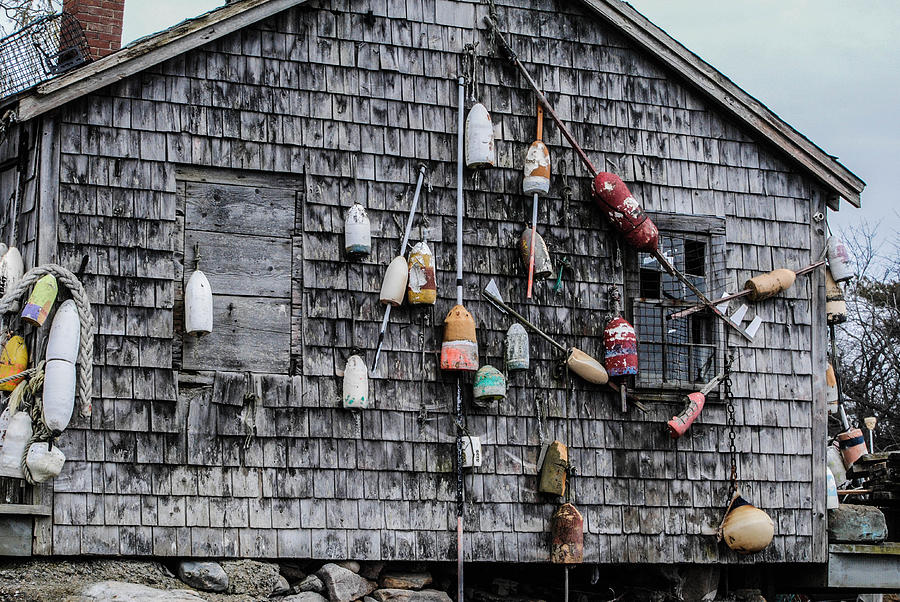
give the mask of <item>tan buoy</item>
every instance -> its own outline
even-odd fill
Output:
[[[835,325],[845,322],[847,318],[847,305],[840,285],[833,277],[830,268],[826,268],[826,278],[825,282],[826,298],[826,320],[828,325]]]
[[[544,279],[551,278],[554,272],[548,248],[543,238],[539,233],[535,232],[534,235],[535,244],[534,255],[534,279]],[[526,269],[528,269],[531,251],[532,227],[526,227],[523,231],[520,240],[520,253]]]
[[[826,406],[828,414],[838,415],[839,410],[838,405],[839,399],[836,375],[832,364],[828,361],[825,375],[826,389]]]
[[[507,371],[511,371],[528,370],[530,365],[530,357],[529,338],[526,330],[520,323],[513,323],[509,328],[506,335],[505,344],[506,353],[505,358],[506,367]]]
[[[465,122],[465,165],[471,169],[479,169],[495,166],[494,132],[493,126],[489,112],[483,104],[477,103],[470,109]]]
[[[5,251],[0,259],[0,290],[0,294],[4,294],[12,290],[15,286],[22,278],[24,274],[24,265],[22,257],[20,253],[16,247],[9,247]]]
[[[735,491],[724,518],[718,530],[718,539],[725,542],[730,549],[743,554],[747,554],[761,551],[770,544],[774,536],[774,523],[767,513],[751,504],[741,497],[739,493]]]
[[[387,269],[382,284],[380,295],[380,300],[382,304],[394,306],[400,306],[406,293],[408,273],[408,265],[406,259],[401,255],[399,255],[392,260]]]
[[[366,366],[362,358],[358,354],[353,354],[348,359],[345,368],[343,377],[342,398],[343,407],[350,409],[364,409],[370,407],[370,399],[368,391],[368,376]]]
[[[584,550],[584,523],[582,515],[572,503],[564,503],[554,513],[551,520],[551,546],[550,561],[555,564],[579,564],[583,562]]]
[[[474,372],[478,370],[479,364],[476,330],[474,319],[462,304],[453,307],[448,314],[444,321],[445,326],[441,351],[441,370],[468,371]]]
[[[537,128],[536,139],[530,146],[525,157],[523,173],[523,193],[527,195],[536,194],[543,197],[549,193],[551,177],[551,165],[549,149],[542,141],[543,119],[543,105],[537,104]]]
[[[476,373],[473,388],[473,397],[477,402],[488,403],[503,400],[506,396],[506,380],[503,374],[495,367],[489,365],[485,365],[480,367]]]
[[[597,360],[586,353],[574,347],[569,349],[566,362],[570,370],[588,382],[595,384],[603,385],[607,383],[609,379],[608,373],[602,364]]]
[[[541,468],[539,482],[539,491],[545,493],[560,496],[565,495],[566,485],[566,478],[568,466],[568,449],[562,442],[555,440],[548,447]]]
[[[369,255],[371,251],[371,228],[370,221],[364,206],[357,202],[351,206],[346,215],[344,224],[345,252],[352,259],[360,259]]]
[[[186,334],[201,336],[212,332],[213,324],[213,298],[210,284],[204,273],[196,269],[191,275],[185,288],[184,295],[185,327]]]
[[[787,290],[792,286],[796,278],[796,274],[791,270],[784,268],[780,268],[767,273],[756,276],[746,281],[744,288],[751,291],[749,295],[750,300],[755,302],[767,299]]]
[[[436,300],[436,286],[434,262],[434,256],[427,243],[423,241],[416,244],[410,252],[408,264],[408,286],[407,297],[410,304],[422,304],[433,305]]]
[[[826,244],[826,252],[829,268],[835,281],[840,282],[851,279],[855,276],[855,269],[851,261],[850,253],[843,241],[836,236],[831,235]]]

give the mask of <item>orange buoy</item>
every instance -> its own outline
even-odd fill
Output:
[[[0,353],[0,379],[9,377],[22,372],[27,369],[28,361],[28,354],[24,339],[18,335],[13,335],[8,338],[4,344]],[[0,390],[7,391],[12,391],[21,382],[23,377],[0,384]]]
[[[868,453],[862,430],[855,427],[837,435],[838,444],[845,467],[849,469],[859,458]]]
[[[478,352],[475,323],[471,314],[461,304],[453,307],[448,314],[444,321],[445,326],[441,354],[441,370],[467,371],[477,371],[479,366]]]
[[[572,503],[564,503],[554,512],[551,522],[551,548],[550,559],[553,564],[579,564],[583,562],[584,550],[584,523],[582,515]]]

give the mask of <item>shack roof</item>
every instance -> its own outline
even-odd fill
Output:
[[[690,51],[628,4],[619,0],[578,0],[601,20],[611,25],[711,100],[724,112],[736,118],[752,131],[784,152],[834,194],[827,202],[836,211],[841,197],[858,208],[865,183],[836,159],[823,150],[712,66]],[[68,102],[295,6],[308,0],[238,0],[162,31],[137,40],[119,51],[37,86],[19,99],[18,120],[27,120],[52,110]]]

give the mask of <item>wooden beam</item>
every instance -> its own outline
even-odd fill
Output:
[[[57,263],[57,248],[58,238],[57,234],[58,212],[59,179],[60,152],[57,119],[49,117],[42,120],[42,126],[40,132],[38,221],[37,257],[35,265],[42,265],[50,263]]]
[[[223,7],[182,23],[162,32],[145,38],[121,50],[38,86],[35,93],[22,97],[19,103],[18,118],[22,121],[28,120],[54,109],[70,101],[172,58],[292,7],[301,4],[307,0],[242,0]]]
[[[0,504],[0,515],[18,515],[41,516],[51,516],[51,506],[43,504],[39,505],[25,504]]]
[[[860,194],[865,186],[864,182],[835,159],[795,130],[756,99],[741,89],[724,75],[683,46],[628,4],[614,0],[582,0],[594,13],[611,24],[677,73],[721,107],[744,122],[757,133],[789,154],[792,159],[813,174],[827,186],[856,207],[860,207]]]

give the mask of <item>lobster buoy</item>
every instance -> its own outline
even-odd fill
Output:
[[[189,279],[184,292],[185,320],[185,330],[187,334],[201,336],[212,332],[213,324],[213,300],[211,286],[205,274],[199,270],[195,270]]]
[[[370,407],[370,399],[368,393],[368,376],[366,366],[362,358],[358,354],[353,354],[348,359],[344,370],[342,391],[343,407],[350,409],[364,409]]]
[[[30,294],[26,304],[21,314],[21,318],[25,321],[35,326],[39,327],[43,325],[56,299],[58,291],[58,284],[56,278],[51,274],[46,274],[35,283]]]
[[[751,504],[735,492],[718,532],[719,541],[723,540],[730,549],[743,554],[747,554],[760,551],[767,547],[774,537],[774,523],[767,513]]]
[[[595,177],[593,185],[593,195],[601,209],[611,221],[615,228],[621,232],[626,240],[631,246],[640,251],[653,252],[657,250],[659,235],[658,230],[650,218],[646,215],[638,202],[621,179],[617,175],[606,172],[601,172]]]
[[[360,259],[369,255],[371,251],[371,226],[369,218],[365,209],[360,203],[356,202],[351,206],[346,215],[344,232],[345,238],[345,252],[352,259]]]
[[[26,457],[26,464],[31,474],[32,480],[37,483],[42,483],[50,479],[57,477],[61,472],[66,459],[65,455],[58,446],[53,446],[48,442],[35,442],[28,450]]]
[[[583,533],[584,523],[582,515],[572,503],[564,503],[554,512],[551,522],[551,544],[550,561],[555,564],[579,564],[583,562],[584,550],[584,537]]]
[[[826,268],[826,278],[825,282],[826,300],[826,320],[828,325],[835,325],[845,322],[847,318],[847,305],[840,285],[833,277],[830,268]]]
[[[441,351],[441,370],[467,371],[476,372],[479,366],[478,350],[475,323],[471,314],[461,305],[456,305],[450,311],[444,321],[445,326]]]
[[[22,278],[24,274],[24,263],[21,255],[16,247],[9,247],[0,259],[0,290],[0,294],[6,294],[6,292],[11,291]]]
[[[615,378],[621,378],[637,374],[638,370],[637,339],[634,327],[622,317],[618,316],[610,321],[604,332],[605,354],[605,366],[609,376]]]
[[[436,284],[433,254],[426,242],[422,241],[416,244],[411,250],[408,263],[408,282],[407,299],[412,304],[422,304],[433,305],[436,300]]]
[[[560,496],[565,495],[568,464],[568,449],[562,442],[555,440],[548,447],[541,468],[539,482],[539,491],[545,493]]]
[[[534,279],[546,279],[552,277],[554,272],[548,249],[543,237],[539,233],[535,233]],[[527,226],[523,232],[520,241],[520,249],[522,259],[527,270],[529,266],[531,250],[532,228]]]
[[[826,509],[835,509],[839,507],[839,502],[837,488],[836,478],[830,469],[826,465]]]
[[[830,414],[837,415],[839,410],[838,405],[839,399],[836,375],[832,364],[828,361],[825,374],[826,390],[826,403],[827,413]]]
[[[846,469],[843,463],[842,455],[836,446],[832,445],[827,445],[826,454],[826,464],[834,477],[838,485],[842,485],[848,481]]]
[[[509,328],[506,334],[505,345],[505,361],[507,371],[528,370],[530,365],[530,354],[528,333],[522,325],[518,323],[513,323]]]
[[[392,260],[387,269],[383,280],[380,295],[380,300],[382,304],[394,306],[399,306],[402,302],[406,294],[408,274],[408,265],[406,259],[401,255],[399,255]]]
[[[467,167],[471,169],[477,169],[495,166],[494,132],[493,126],[489,112],[483,104],[477,103],[470,109],[465,122],[465,162]]]
[[[3,442],[3,446],[0,450],[0,469],[5,469],[5,472],[10,472],[19,478],[23,478],[21,464],[26,446],[32,435],[32,421],[27,412],[19,411],[12,416]]]
[[[588,382],[595,384],[602,385],[607,383],[609,379],[609,375],[603,365],[598,361],[584,352],[572,346],[568,352],[566,363],[569,369]]]
[[[22,372],[27,369],[28,359],[27,349],[23,337],[14,334],[7,339],[0,353],[0,379],[9,377]],[[21,382],[23,377],[0,384],[0,390],[7,391],[12,391]]]
[[[47,427],[54,433],[62,432],[67,426],[74,410],[76,375],[76,362],[79,349],[80,335],[80,324],[77,307],[73,300],[66,300],[58,310],[51,325],[47,348],[43,392],[43,420]]]
[[[536,140],[530,145],[525,157],[523,173],[523,193],[527,195],[537,194],[544,197],[549,193],[551,173],[551,166],[549,150],[542,140],[543,120],[543,107],[538,103],[537,112],[537,125]]]
[[[830,236],[826,245],[826,253],[829,267],[833,277],[836,282],[842,282],[850,279],[855,276],[855,269],[851,262],[850,253],[843,241],[839,238],[835,236]]]
[[[868,453],[864,437],[862,431],[857,428],[852,428],[837,435],[838,444],[845,468],[849,469],[859,458]]]
[[[746,281],[744,288],[751,291],[748,296],[751,301],[756,302],[770,298],[790,288],[796,279],[796,274],[791,270],[784,268],[780,268],[767,273],[756,276]]]
[[[475,468],[482,466],[482,446],[480,437],[474,436],[462,436],[462,468]]]
[[[475,400],[484,403],[488,403],[501,400],[506,397],[506,381],[502,373],[495,367],[488,365],[484,365],[477,370],[475,377],[473,387],[473,395]]]
[[[686,405],[678,415],[672,417],[667,423],[667,425],[671,438],[676,439],[684,435],[702,411],[705,404],[705,395],[701,392],[694,392],[685,396]]]

